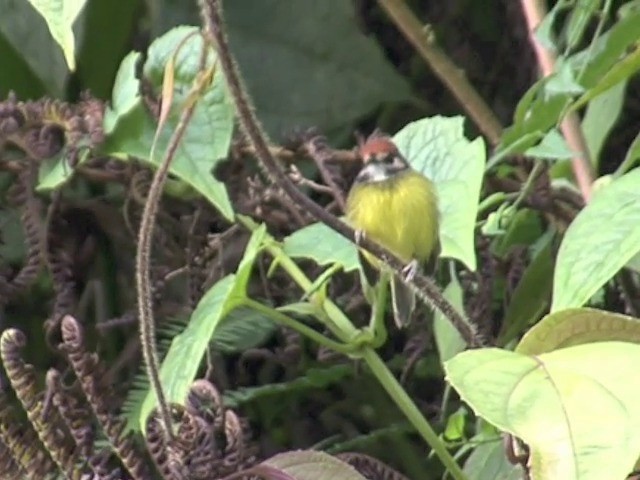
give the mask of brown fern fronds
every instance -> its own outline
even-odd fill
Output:
[[[13,278],[0,281],[0,296],[5,302],[29,288],[35,281],[42,270],[43,262],[44,231],[41,216],[41,203],[34,193],[34,187],[37,176],[37,165],[33,162],[25,160],[17,177],[17,181],[9,188],[8,197],[10,202],[18,207],[21,213],[21,220],[25,237],[26,251],[26,256],[24,264],[20,270]]]
[[[2,478],[6,480],[21,480],[27,476],[25,471],[14,457],[12,450],[0,441],[0,470],[2,473]]]
[[[71,479],[79,479],[84,475],[91,475],[84,465],[65,431],[64,423],[55,410],[46,411],[43,393],[37,390],[34,370],[33,366],[25,363],[21,356],[21,350],[26,344],[26,339],[23,333],[15,329],[9,329],[4,331],[0,339],[0,353],[7,375],[16,394],[27,414],[28,419],[37,433],[40,440],[61,472]]]
[[[55,196],[48,211],[49,222],[47,234],[46,259],[53,282],[54,292],[54,301],[51,316],[45,326],[48,339],[52,338],[53,334],[58,332],[59,323],[64,316],[72,313],[76,303],[75,284],[73,270],[73,259],[72,255],[65,246],[62,237],[62,233],[67,227],[65,221],[59,214],[59,208],[60,200],[59,196]]]
[[[360,474],[364,476],[369,480],[409,480],[408,478],[375,458],[359,453],[343,453],[335,455],[335,456],[349,464],[357,470]]]
[[[145,455],[134,442],[131,434],[124,434],[125,421],[111,411],[110,404],[111,396],[106,388],[100,384],[100,379],[104,374],[104,369],[99,365],[97,355],[86,351],[84,346],[82,326],[72,317],[68,315],[62,319],[61,327],[63,343],[62,347],[65,352],[91,408],[100,426],[113,447],[115,453],[126,470],[134,480],[147,480],[151,478]]]
[[[168,439],[156,408],[147,420],[146,429],[147,434],[146,441],[148,450],[157,470],[164,480],[183,480],[191,477],[186,460],[189,451],[193,450],[193,443],[196,437],[195,433],[197,429],[190,414],[182,407],[178,405],[171,405],[171,412],[173,424],[178,426],[178,432],[174,440]]]

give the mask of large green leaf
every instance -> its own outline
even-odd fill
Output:
[[[441,255],[461,260],[471,271],[476,269],[476,259],[474,243],[474,233],[481,187],[486,158],[485,145],[480,137],[470,142],[464,135],[463,128],[464,118],[437,116],[416,121],[407,125],[394,136],[395,143],[412,166],[433,181],[437,187],[440,216],[440,231]]]
[[[171,346],[161,366],[160,373],[161,382],[168,402],[183,404],[190,387],[196,376],[200,363],[217,328],[228,313],[233,310],[246,295],[246,288],[254,261],[261,249],[267,231],[263,225],[254,232],[246,248],[244,256],[235,274],[229,275],[218,282],[202,297],[193,313],[186,329],[172,340]],[[157,403],[154,391],[149,391],[143,403],[140,414],[140,425],[143,432],[147,417]]]
[[[77,17],[85,4],[86,0],[28,0],[32,5],[42,16],[45,20],[53,38],[59,45],[63,52],[67,65],[71,71],[75,71],[75,41],[73,29],[73,25]]]
[[[181,42],[190,36],[181,47],[175,59],[174,96],[170,113],[156,145],[154,159],[149,158],[156,128],[156,122],[145,109],[137,92],[139,84],[134,74],[138,54],[131,54],[125,58],[118,73],[113,94],[113,105],[105,114],[105,129],[109,134],[103,148],[107,154],[125,159],[132,157],[159,164],[179,120],[180,115],[199,70],[199,64],[203,46],[203,41],[195,27],[178,27],[151,44],[143,70],[145,75],[159,94],[166,64],[173,55]],[[214,74],[213,80],[198,102],[193,115],[174,157],[170,171],[207,198],[228,219],[233,219],[233,211],[224,184],[214,178],[212,170],[217,163],[226,157],[230,144],[233,127],[233,109],[223,76],[218,69]],[[208,64],[213,65],[215,61],[213,52],[208,51]]]
[[[257,114],[270,134],[279,136],[293,127],[317,126],[323,131],[334,131],[341,128],[350,128],[354,121],[379,107],[382,102],[411,101],[410,87],[407,82],[395,72],[374,39],[366,37],[360,30],[352,3],[341,0],[299,0],[292,2],[277,0],[234,0],[225,2],[228,32],[232,50],[236,57],[250,94],[255,101]]]
[[[565,348],[533,357],[494,348],[462,352],[445,364],[447,378],[476,413],[502,430],[521,438],[530,447],[530,465],[532,478],[544,480],[582,480],[623,479],[633,468],[640,450],[640,411],[637,407],[637,399],[640,394],[640,381],[637,375],[637,365],[640,360],[640,345],[622,342],[599,342]]]
[[[554,277],[552,311],[581,306],[606,282],[612,278],[640,249],[640,172],[637,168],[597,191],[592,201],[581,211],[568,228],[559,250]]]
[[[444,362],[465,349],[466,343],[458,331],[447,317],[437,309],[434,314],[434,326],[433,324],[435,342],[439,353],[440,361]],[[460,314],[464,315],[464,303],[462,287],[454,271],[452,273],[452,279],[443,292],[444,296],[456,309]]]

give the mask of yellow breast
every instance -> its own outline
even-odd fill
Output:
[[[438,209],[435,188],[431,181],[415,170],[406,170],[384,181],[355,184],[349,193],[346,211],[348,221],[355,229],[364,231],[365,235],[383,245],[405,262],[415,259],[421,262],[426,262],[438,244]]]

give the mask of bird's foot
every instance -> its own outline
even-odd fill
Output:
[[[404,276],[405,281],[410,282],[412,281],[417,273],[419,268],[419,261],[415,259],[403,267],[402,272]]]
[[[355,230],[354,239],[356,245],[361,245],[362,241],[366,238],[366,234],[365,234],[364,230],[357,229]]]

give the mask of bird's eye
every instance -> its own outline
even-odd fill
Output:
[[[380,159],[381,161],[382,162],[386,164],[393,164],[395,161],[395,155],[392,153],[387,153]]]

